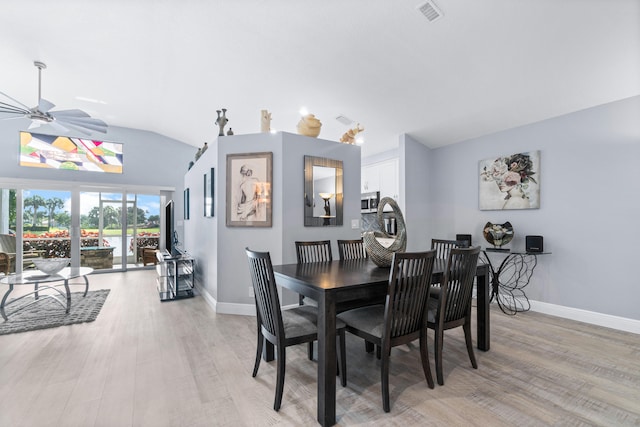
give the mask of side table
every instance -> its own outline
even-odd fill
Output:
[[[549,254],[552,252],[535,252],[503,250],[489,248],[482,250],[480,259],[488,265],[490,270],[491,288],[490,301],[496,300],[499,307],[505,314],[514,315],[519,312],[524,312],[530,310],[530,303],[524,291],[524,289],[530,282],[534,270],[537,265],[537,256]],[[488,254],[499,254],[505,256],[496,270]]]

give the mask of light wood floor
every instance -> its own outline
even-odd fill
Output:
[[[287,369],[282,408],[277,414],[272,408],[275,385],[275,362],[262,363],[257,378],[251,378],[255,348],[255,318],[215,314],[200,297],[174,302],[160,303],[155,288],[155,274],[151,271],[92,275],[90,287],[112,289],[96,322],[5,336],[0,336],[0,426],[287,426],[316,425],[316,363],[306,359],[306,345],[288,348]],[[429,390],[422,376],[417,346],[393,349],[391,371],[391,413],[382,412],[378,360],[366,353],[361,340],[348,337],[348,386],[337,390],[337,419],[340,426],[366,425],[429,426],[552,426],[640,426],[640,336],[533,313],[506,316],[493,306],[490,352],[475,351],[480,368],[473,371],[467,357],[461,331],[450,331],[445,337],[445,384]]]

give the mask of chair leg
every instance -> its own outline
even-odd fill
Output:
[[[437,381],[439,385],[444,385],[442,360],[443,342],[444,330],[436,327],[435,332],[435,361]]]
[[[374,350],[374,344],[370,342],[365,340],[365,351],[368,353],[372,353]]]
[[[309,360],[313,360],[314,346],[313,342],[309,342],[308,345],[308,358]]]
[[[342,386],[345,387],[347,383],[347,377],[346,354],[346,344],[345,333],[344,329],[340,331],[338,336],[339,342],[338,348],[339,368],[340,377]]]
[[[384,412],[390,412],[389,386],[389,364],[390,358],[389,354],[382,354],[381,373],[381,381],[383,408]],[[380,349],[380,346],[377,347]]]
[[[420,337],[420,347],[421,359],[426,381],[427,381],[429,388],[434,389],[434,382],[432,376],[428,355],[428,349],[426,329],[423,332],[423,336]]]
[[[469,357],[473,368],[476,369],[478,368],[474,353],[472,341],[471,328],[470,322],[464,322],[463,327],[465,337],[466,345]]]
[[[376,345],[376,356],[378,360],[381,360],[381,346]]]
[[[253,372],[251,376],[256,377],[259,368],[264,342],[264,338],[261,332],[260,324],[259,326],[258,324],[257,341],[257,346],[256,357]]]
[[[277,359],[277,377],[276,392],[274,406],[274,411],[279,411],[281,406],[283,391],[285,375],[286,361],[286,351],[284,346],[279,346],[278,350]]]

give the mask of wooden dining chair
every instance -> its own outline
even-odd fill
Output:
[[[338,248],[339,252],[339,256],[341,260],[361,259],[367,258],[367,254],[364,247],[363,238],[355,240],[337,240]]]
[[[282,311],[281,308],[269,252],[258,252],[245,248],[248,259],[255,298],[257,325],[257,346],[255,363],[252,376],[256,377],[259,367],[265,338],[276,347],[277,369],[277,378],[274,408],[277,412],[280,408],[282,399],[286,362],[286,347],[317,340],[317,308],[312,306],[301,306]],[[336,332],[339,342],[337,347],[338,353],[339,370],[342,386],[346,385],[345,324],[337,319],[336,324]]]
[[[423,371],[429,388],[434,388],[428,357],[426,311],[428,295],[435,257],[435,250],[426,252],[414,253],[395,253],[392,260],[387,297],[385,305],[375,305],[348,310],[338,315],[338,319],[343,321],[347,326],[347,331],[381,347],[381,381],[383,408],[385,412],[390,412],[389,387],[389,370],[391,347],[407,344],[417,339],[420,339],[420,352]]]
[[[439,385],[444,385],[442,360],[444,331],[453,328],[462,327],[464,332],[467,350],[473,368],[478,369],[473,349],[471,331],[471,308],[473,284],[480,248],[480,246],[469,248],[451,248],[448,258],[447,266],[440,284],[440,294],[438,299],[429,298],[427,317],[427,327],[435,330],[434,349],[437,380]]]
[[[323,241],[295,241],[297,263],[299,264],[303,263],[322,262],[332,261],[332,252],[330,240],[325,240]],[[305,300],[304,295],[299,295],[299,305],[310,305],[317,306],[316,302],[309,299]],[[309,360],[313,360],[313,342],[309,342],[308,347],[308,356]]]
[[[2,272],[6,275],[9,275],[11,266],[11,260],[8,254],[4,252],[0,252],[0,272]]]

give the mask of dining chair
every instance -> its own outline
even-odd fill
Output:
[[[347,331],[381,347],[381,381],[383,408],[385,412],[390,412],[389,387],[389,369],[391,348],[400,345],[407,344],[417,339],[420,339],[420,352],[423,371],[429,388],[434,388],[428,357],[426,311],[429,288],[436,252],[432,250],[427,252],[409,253],[395,253],[393,257],[386,300],[386,304],[362,307],[346,311],[336,316],[346,324]]]
[[[332,261],[332,253],[330,240],[326,240],[322,241],[295,241],[297,263],[299,264],[304,263]],[[305,300],[304,295],[299,295],[299,305],[308,305],[317,306],[316,302],[309,299]],[[308,356],[309,360],[313,360],[313,342],[309,342],[308,347]]]
[[[338,247],[339,253],[340,260],[361,259],[367,258],[367,254],[364,247],[363,238],[355,240],[337,240]]]
[[[471,307],[474,278],[480,251],[480,246],[469,248],[452,248],[447,259],[447,265],[440,284],[440,294],[438,299],[430,298],[428,303],[427,318],[427,327],[435,330],[434,349],[437,380],[439,385],[444,385],[442,360],[444,331],[450,329],[461,326],[464,332],[467,350],[473,368],[478,369],[473,349],[471,331]]]
[[[276,347],[277,371],[277,377],[274,410],[278,411],[281,405],[284,383],[286,363],[286,347],[317,340],[317,308],[312,306],[299,306],[282,312],[269,252],[261,252],[253,251],[248,248],[244,248],[248,258],[255,298],[257,325],[257,346],[255,363],[252,376],[256,377],[259,367],[265,338]],[[339,371],[342,386],[346,385],[345,324],[337,319],[336,324],[336,333],[339,341],[338,346],[338,355]]]
[[[438,259],[447,260],[451,249],[458,247],[468,247],[467,241],[454,240],[438,239],[431,239],[431,249],[436,249],[436,258]],[[430,291],[430,298],[439,298],[440,290],[439,284],[432,284]]]

